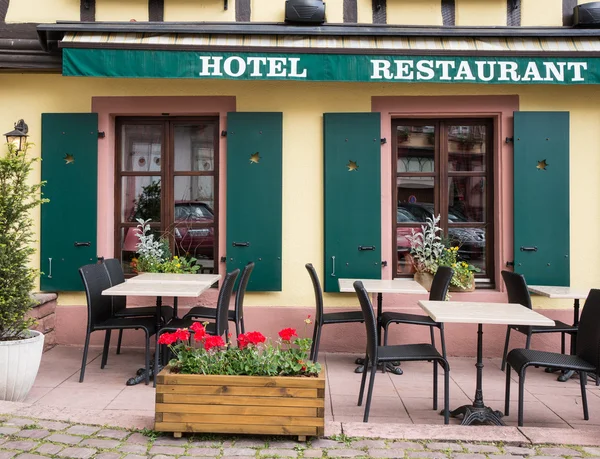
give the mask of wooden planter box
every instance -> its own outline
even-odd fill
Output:
[[[169,369],[165,368],[158,374],[156,387],[155,430],[165,432],[173,432],[177,438],[184,432],[234,433],[280,435],[297,435],[302,441],[307,436],[324,436],[324,420],[325,370],[316,378],[302,377],[272,377],[213,375],[215,376],[171,374]]]

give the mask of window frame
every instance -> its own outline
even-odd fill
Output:
[[[415,118],[409,116],[391,117],[392,149],[391,160],[392,184],[392,242],[393,278],[409,278],[412,274],[398,272],[397,227],[411,228],[419,225],[408,223],[397,223],[397,214],[398,198],[397,181],[399,177],[432,177],[434,181],[434,213],[441,216],[440,225],[446,236],[450,227],[457,228],[483,228],[486,233],[486,245],[485,249],[486,271],[485,275],[476,275],[476,287],[481,288],[495,288],[495,256],[494,244],[495,222],[494,206],[495,184],[495,146],[497,141],[498,129],[494,117],[482,115],[478,116],[449,116],[435,117],[431,116]],[[471,125],[485,125],[487,130],[486,143],[485,171],[449,171],[448,137],[448,127],[454,125],[466,126]],[[397,130],[399,126],[431,126],[435,126],[434,151],[434,165],[433,172],[398,172],[397,168],[398,154],[398,141]],[[468,177],[484,177],[486,181],[485,214],[486,221],[482,223],[478,222],[465,222],[449,224],[448,217],[449,194],[448,190],[449,178],[457,178]]]
[[[122,222],[122,192],[123,178],[130,176],[136,177],[141,176],[151,177],[160,175],[161,181],[161,223],[150,222],[151,229],[158,229],[162,232],[176,228],[174,219],[175,207],[174,185],[176,177],[191,177],[212,176],[213,180],[214,207],[212,208],[214,216],[212,224],[194,222],[186,223],[190,229],[213,227],[214,267],[214,272],[219,273],[219,183],[220,167],[219,130],[220,116],[118,116],[115,119],[114,201],[114,254],[117,259],[122,260],[121,237],[121,231],[125,228],[137,227],[138,222]],[[175,139],[174,130],[177,125],[202,124],[213,125],[213,171],[175,171],[174,165]],[[125,125],[153,125],[162,126],[161,159],[161,166],[160,171],[123,171],[122,136],[122,130]],[[174,238],[169,238],[170,250],[174,251]]]

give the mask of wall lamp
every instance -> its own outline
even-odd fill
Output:
[[[26,123],[22,119],[14,124],[14,130],[10,132],[4,134],[6,138],[8,144],[12,144],[17,151],[24,151],[27,139],[28,127]]]

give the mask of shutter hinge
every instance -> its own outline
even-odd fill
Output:
[[[226,256],[222,256],[221,258],[220,256],[220,262],[225,263],[227,260]]]
[[[222,130],[221,133],[221,137],[227,137],[227,132],[226,130]]]
[[[388,263],[385,259],[384,261],[381,261],[381,266],[383,267],[387,267]]]
[[[513,267],[515,266],[515,262],[513,261],[507,261],[506,263],[506,267]]]
[[[387,139],[386,138],[382,138],[380,139],[381,145],[383,145],[387,143]]]
[[[505,142],[505,143],[509,144],[507,143],[514,143],[514,137],[506,137]]]
[[[105,132],[103,131],[98,131],[98,138],[105,138]]]

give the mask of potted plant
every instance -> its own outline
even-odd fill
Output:
[[[40,204],[47,201],[40,196],[43,183],[30,183],[30,173],[37,158],[27,158],[27,150],[31,144],[26,144],[23,150],[18,150],[14,145],[9,143],[7,153],[0,158],[0,400],[23,401],[26,397],[33,384],[38,371],[43,349],[44,335],[40,332],[28,329],[34,324],[33,320],[27,318],[27,314],[36,303],[31,294],[35,286],[35,280],[40,273],[30,266],[30,256],[36,252],[33,245],[35,241],[31,212]]]
[[[475,272],[480,272],[480,269],[464,261],[458,259],[459,246],[455,246],[451,247],[445,247],[441,256],[438,262],[438,266],[448,266],[452,268],[454,272],[454,274],[451,280],[449,290],[456,292],[469,292],[475,290],[475,280],[474,276]]]
[[[437,270],[438,264],[445,247],[441,237],[442,231],[438,224],[440,220],[440,215],[426,219],[426,224],[422,226],[420,231],[416,231],[412,230],[412,235],[405,238],[411,243],[410,252],[414,269],[415,270],[414,279],[422,285],[429,291],[433,280],[433,276]]]
[[[308,355],[312,342],[311,338],[299,338],[295,329],[287,328],[280,331],[278,339],[273,343],[259,332],[248,332],[237,336],[237,346],[227,343],[220,337],[207,335],[203,325],[197,321],[190,328],[160,335],[159,343],[168,345],[176,357],[157,376],[155,431],[173,432],[177,438],[184,432],[231,433],[296,435],[303,439],[309,435],[324,435],[324,411],[325,377],[320,365],[309,360]]]

